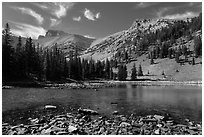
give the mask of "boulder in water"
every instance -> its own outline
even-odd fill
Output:
[[[79,114],[80,113],[92,115],[96,115],[100,114],[96,111],[89,109],[80,109],[82,108],[78,109]]]

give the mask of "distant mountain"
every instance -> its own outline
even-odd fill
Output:
[[[91,38],[87,38],[87,37],[81,35],[65,33],[64,31],[56,30],[48,30],[45,35],[46,36],[40,35],[39,35],[38,39],[33,39],[33,43],[37,45],[38,44],[44,48],[44,49],[51,48],[56,44],[57,44],[58,48],[65,52],[65,54],[69,54],[69,51],[72,51],[76,49],[77,48],[79,54],[83,51],[85,51],[91,44],[95,39]],[[15,47],[17,45],[18,41],[18,37],[13,35],[12,38],[12,45]],[[22,44],[24,45],[26,42],[26,38],[24,37],[22,37]]]
[[[65,31],[55,30],[48,30],[45,35],[45,37],[49,37],[60,36],[68,34],[68,33],[63,32]]]
[[[58,46],[58,48],[62,49],[64,52],[68,54],[69,51],[74,50],[75,50],[76,47],[79,53],[80,53],[88,48],[95,39],[85,37],[81,35],[65,33],[65,32],[57,30],[48,30],[45,35],[46,36],[42,36],[42,35],[38,37],[37,42],[44,48],[52,48],[56,43]]]

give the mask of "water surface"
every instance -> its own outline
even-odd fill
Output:
[[[128,115],[132,113],[135,113],[139,115],[154,114],[163,114],[168,113],[174,117],[181,119],[187,118],[191,120],[198,121],[202,121],[202,91],[201,87],[193,86],[134,86],[130,84],[126,84],[128,85],[119,86],[115,88],[108,88],[100,89],[97,91],[90,89],[55,89],[33,88],[25,88],[3,89],[2,92],[2,103],[3,119],[4,121],[5,114],[10,115],[6,112],[17,110],[24,110],[28,108],[36,109],[37,108],[42,107],[47,104],[56,105],[60,107],[63,107],[63,111],[68,111],[70,107],[77,109],[80,107],[84,108],[88,108],[96,110],[100,113],[106,115],[111,116],[112,112],[116,110],[121,114]]]

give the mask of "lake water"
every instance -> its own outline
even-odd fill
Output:
[[[112,115],[112,112],[117,110],[121,114],[128,115],[134,113],[139,115],[156,114],[163,114],[167,113],[176,118],[181,119],[187,118],[191,120],[198,121],[202,121],[202,87],[194,86],[136,86],[129,84],[125,85],[121,85],[114,88],[108,88],[100,89],[97,91],[90,89],[55,89],[33,88],[25,88],[3,89],[2,96],[2,100],[3,122],[5,117],[9,117],[10,112],[18,110],[18,112],[23,111],[29,108],[33,110],[41,108],[48,104],[57,106],[60,108],[64,108],[60,111],[70,111],[70,108],[77,109],[80,107],[85,108],[89,108],[97,111],[102,114],[110,116]]]

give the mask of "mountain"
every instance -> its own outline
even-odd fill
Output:
[[[90,46],[94,39],[88,38],[80,35],[74,34],[65,33],[65,32],[57,30],[48,30],[45,35],[46,36],[39,36],[37,40],[38,43],[44,48],[52,48],[56,43],[57,45],[57,47],[63,51],[68,54],[69,52],[70,51],[75,50],[77,47],[78,52],[80,53],[85,50]]]
[[[87,50],[83,51],[82,58],[89,59],[104,61],[108,59],[119,64],[112,70],[116,73],[118,72],[118,65],[124,64],[127,66],[128,76],[130,80],[131,70],[135,63],[137,69],[141,63],[143,70],[144,76],[138,78],[147,79],[152,79],[156,80],[159,79],[185,81],[191,80],[202,81],[202,56],[197,57],[195,58],[195,37],[202,37],[202,15],[200,14],[199,16],[194,18],[183,20],[157,19],[158,20],[152,19],[135,20],[132,24],[129,29],[118,32],[100,39],[96,39]],[[158,57],[154,58],[154,62],[152,65],[150,62],[150,58],[157,47],[161,51],[165,51],[165,55],[166,56]],[[168,58],[167,54],[170,48],[174,51],[172,54],[173,58]],[[181,61],[177,62],[175,61],[176,57],[175,52],[180,52],[178,59]],[[183,47],[187,47],[187,57],[185,57],[183,51]],[[194,57],[195,59],[195,65],[191,64]],[[164,77],[163,72],[165,73],[165,79]],[[160,52],[159,54],[164,54],[164,53]]]
[[[65,33],[64,31],[56,30],[48,30],[45,35],[46,36],[40,35],[39,35],[38,39],[33,39],[33,43],[36,45],[38,44],[45,49],[50,48],[51,48],[57,44],[57,48],[61,49],[65,54],[69,54],[70,51],[74,51],[77,49],[79,54],[86,50],[91,44],[95,39],[91,38],[87,38],[87,37],[81,35]],[[12,37],[12,45],[15,47],[17,45],[18,41],[18,37],[14,35]],[[22,37],[22,44],[24,45],[26,42],[26,38],[24,37]]]
[[[142,20],[135,20],[129,29],[121,31],[111,35],[104,38],[95,40],[87,50],[83,52],[85,54],[81,57],[87,58],[91,56],[93,59],[100,60],[104,60],[107,58],[111,58],[115,53],[116,55],[117,51],[124,47],[127,48],[131,46],[138,40],[142,39],[143,36],[151,32],[156,32],[157,30],[161,30],[162,28],[171,26],[172,25],[176,22],[175,20],[161,19],[156,20],[152,19],[144,19]]]

